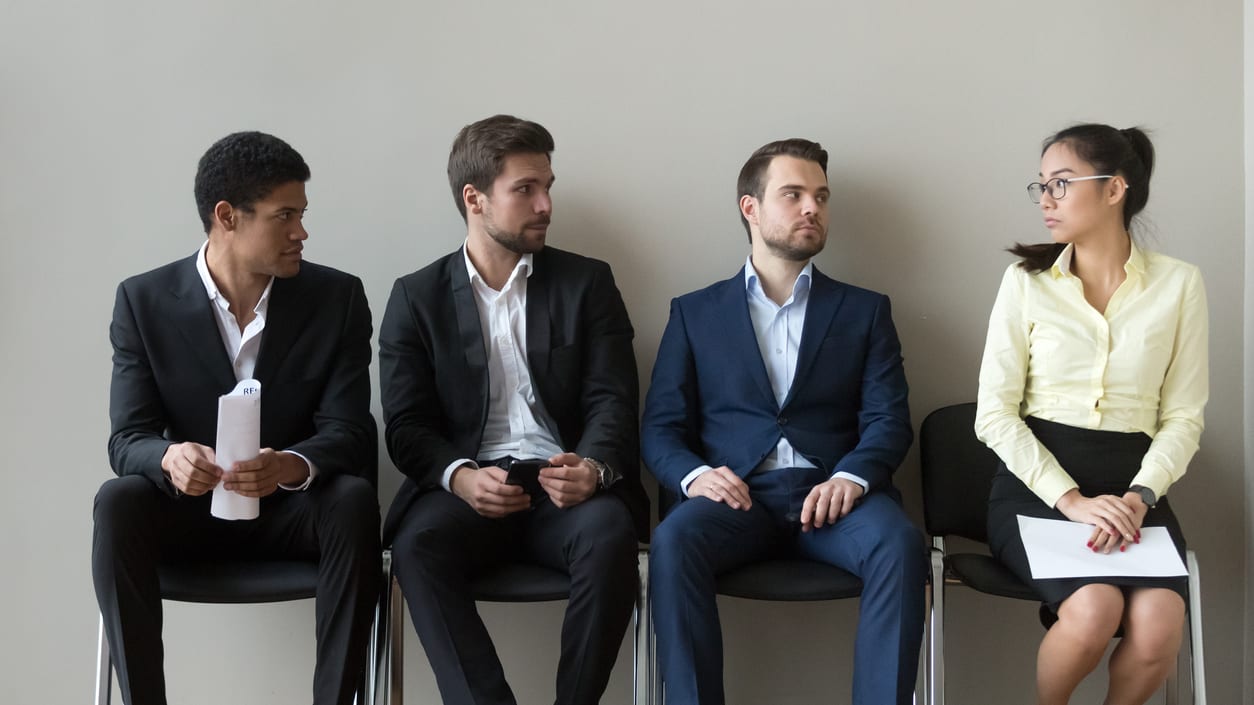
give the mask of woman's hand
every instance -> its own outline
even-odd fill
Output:
[[[1144,507],[1138,512],[1127,499],[1112,495],[1101,495],[1091,498],[1081,495],[1078,489],[1073,489],[1062,496],[1054,506],[1070,520],[1093,525],[1095,530],[1087,545],[1095,551],[1107,553],[1119,546],[1124,551],[1127,545],[1139,541],[1139,527],[1145,513]],[[1137,494],[1136,502],[1141,501]]]

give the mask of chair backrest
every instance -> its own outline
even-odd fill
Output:
[[[934,536],[954,535],[987,543],[987,505],[992,479],[999,465],[999,457],[975,436],[974,427],[976,403],[964,403],[940,408],[927,415],[922,424],[920,435],[921,466],[925,523],[928,534]]]

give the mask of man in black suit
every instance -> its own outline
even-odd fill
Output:
[[[501,115],[470,124],[459,133],[451,149],[448,171],[454,198],[467,224],[466,244],[457,251],[395,282],[380,333],[381,384],[388,451],[406,479],[391,507],[384,529],[385,546],[392,537],[394,567],[446,705],[511,704],[515,701],[468,587],[471,578],[509,559],[533,561],[570,574],[571,593],[561,638],[555,702],[587,705],[601,698],[630,617],[637,584],[636,538],[647,533],[648,507],[638,473],[638,384],[629,317],[607,264],[544,245],[551,214],[552,136],[539,124]],[[506,480],[510,463],[532,460],[544,465],[532,495]]]
[[[195,255],[126,280],[119,286],[110,334],[114,352],[110,402],[109,460],[118,477],[104,483],[95,500],[92,566],[96,592],[124,701],[131,705],[166,702],[161,635],[162,614],[157,565],[162,561],[289,558],[319,561],[316,612],[317,656],[313,687],[314,704],[349,704],[362,677],[379,577],[376,426],[369,410],[370,315],[362,284],[356,277],[302,260],[308,167],[296,150],[274,136],[254,132],[232,134],[213,145],[200,160],[194,192],[208,239]],[[248,377],[261,382],[261,453],[255,458],[220,468],[215,459],[217,399]],[[259,517],[248,521],[226,521],[210,516],[211,490],[220,482],[241,495],[260,498]]]

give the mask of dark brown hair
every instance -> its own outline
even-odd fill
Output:
[[[1102,124],[1080,124],[1065,129],[1043,141],[1042,155],[1053,145],[1063,143],[1070,147],[1078,157],[1094,167],[1099,174],[1121,175],[1127,182],[1123,204],[1123,226],[1130,231],[1132,219],[1145,208],[1148,200],[1150,179],[1154,163],[1154,148],[1146,133],[1138,127],[1118,129]],[[1022,259],[1019,266],[1028,272],[1036,273],[1048,270],[1066,246],[1062,243],[1016,244],[1007,250]]]
[[[756,150],[744,164],[739,175],[737,185],[737,201],[746,194],[760,200],[764,197],[764,176],[774,158],[778,156],[789,156],[818,163],[826,175],[828,160],[828,154],[819,143],[799,138],[793,138],[769,143]],[[751,238],[749,223],[740,212],[741,221]]]
[[[549,157],[554,148],[553,138],[545,128],[537,123],[508,115],[496,115],[463,127],[455,139],[450,151],[447,170],[449,181],[457,207],[464,220],[467,216],[463,195],[464,186],[469,183],[479,191],[490,194],[492,185],[502,170],[505,158],[512,154],[544,154]]]

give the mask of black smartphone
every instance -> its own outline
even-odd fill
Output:
[[[549,466],[546,461],[536,460],[514,460],[509,463],[507,470],[506,484],[521,486],[527,494],[531,496],[534,501],[545,494],[538,481],[538,474],[540,469]]]

